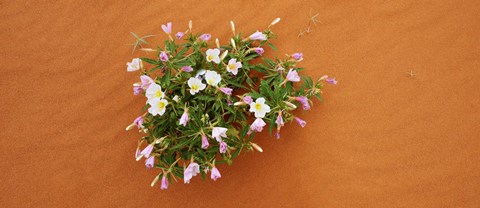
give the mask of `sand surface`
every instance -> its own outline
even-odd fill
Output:
[[[167,1],[90,1],[4,1],[0,2],[0,63],[1,67],[0,84],[0,158],[0,207],[256,207],[480,207],[480,2],[472,0],[456,1],[277,1],[249,3],[214,1],[189,2]],[[219,166],[223,178],[217,181],[194,179],[190,185],[174,184],[166,191],[148,186],[158,171],[146,171],[143,163],[133,160],[138,133],[123,130],[140,112],[144,99],[132,95],[131,85],[139,77],[126,72],[125,63],[133,57],[149,55],[142,52],[131,55],[131,31],[141,35],[162,34],[150,40],[158,43],[164,39],[159,25],[173,20],[173,31],[184,30],[189,20],[194,19],[194,31],[210,32],[225,44],[230,33],[229,20],[235,21],[238,31],[252,32],[265,27],[277,16],[283,19],[273,30],[280,36],[274,42],[279,52],[268,51],[267,56],[302,51],[306,59],[301,64],[309,75],[316,77],[327,74],[337,77],[339,85],[326,87],[324,103],[315,102],[313,110],[300,114],[309,124],[303,129],[294,123],[286,127],[280,140],[264,135],[256,139],[265,152],[242,155],[230,166]],[[307,26],[310,11],[318,14],[319,23],[310,33],[298,38],[298,32]],[[415,76],[407,75],[412,70]]]

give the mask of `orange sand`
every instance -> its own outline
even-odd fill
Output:
[[[480,3],[472,0],[462,1],[277,1],[249,3],[216,1],[189,2],[167,1],[162,2],[142,1],[123,2],[110,0],[85,2],[0,1],[1,28],[0,125],[1,186],[0,207],[165,207],[182,206],[267,207],[480,207],[480,78]],[[309,123],[303,130],[294,123],[286,127],[280,140],[265,135],[256,139],[265,152],[243,155],[233,162],[233,166],[219,166],[223,177],[216,182],[195,178],[190,185],[174,184],[166,191],[148,186],[158,170],[146,171],[143,163],[133,160],[138,133],[123,130],[139,114],[145,99],[132,96],[131,84],[139,78],[126,70],[125,63],[135,56],[147,55],[141,51],[131,56],[131,31],[141,34],[163,34],[150,40],[159,44],[165,37],[159,25],[173,20],[173,31],[185,30],[189,19],[194,19],[194,30],[208,32],[225,44],[230,33],[229,20],[235,21],[238,31],[249,33],[266,26],[276,17],[282,17],[282,22],[273,29],[280,36],[275,42],[281,51],[266,53],[270,56],[302,51],[306,59],[301,64],[309,75],[316,77],[326,74],[338,77],[339,85],[326,87],[324,103],[315,102],[313,110],[299,115]],[[297,33],[307,25],[309,10],[319,14],[320,23],[308,34],[298,39]],[[411,69],[416,74],[413,78],[407,74]]]

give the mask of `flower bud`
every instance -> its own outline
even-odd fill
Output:
[[[247,103],[243,102],[236,102],[232,105],[237,106],[244,105]]]
[[[157,183],[159,179],[159,175],[157,175],[151,183],[151,187],[152,187]]]
[[[292,108],[295,109],[297,108],[297,106],[290,102],[286,101],[283,102],[287,105],[287,106]]]
[[[136,125],[134,123],[130,124],[130,125],[126,127],[126,131],[132,130]]]
[[[263,152],[263,149],[261,147],[254,143],[250,143],[252,147],[258,151],[259,152]]]
[[[281,19],[279,18],[277,18],[273,20],[268,27],[269,27],[273,26],[279,22],[280,22]]]
[[[217,37],[215,41],[217,48],[220,48],[220,46],[218,38]]]
[[[224,51],[225,52],[221,55],[220,59],[223,60],[227,55],[228,54],[228,50]]]
[[[234,21],[230,21],[231,29],[234,36],[236,34],[235,30],[235,26],[233,22]]]
[[[236,46],[235,41],[232,37],[231,41],[230,41],[233,48],[236,49]]]
[[[191,19],[190,21],[189,19],[189,30],[191,33],[192,29],[192,24],[193,24]]]
[[[150,48],[142,48],[139,50],[147,52],[153,52],[157,51],[157,50]]]

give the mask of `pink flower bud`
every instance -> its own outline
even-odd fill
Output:
[[[133,123],[137,126],[138,129],[141,129],[142,127],[143,121],[144,121],[142,116],[140,116],[136,118]]]
[[[232,89],[227,87],[220,88],[220,90],[225,94],[230,96],[232,93]]]
[[[267,39],[266,35],[261,32],[257,31],[256,32],[250,35],[249,38],[252,40],[265,40]]]
[[[153,167],[154,165],[154,157],[153,155],[151,156],[150,157],[146,159],[145,164],[147,169],[149,169]]]
[[[154,80],[148,76],[146,75],[142,75],[141,77],[140,75],[141,84],[141,88],[145,90],[153,83],[154,83]]]
[[[141,93],[143,90],[141,86],[133,86],[133,91],[134,95],[138,95],[141,94]]]
[[[280,112],[277,117],[276,121],[277,127],[277,129],[280,129],[283,125],[284,127],[284,122],[281,112]]]
[[[254,51],[260,55],[260,56],[264,53],[264,49],[260,47],[256,47],[255,49],[254,47]]]
[[[326,81],[327,82],[331,84],[336,85],[337,83],[336,79],[334,78],[327,78]]]
[[[296,60],[299,60],[303,58],[303,53],[294,53],[293,55],[292,53],[292,58]]]
[[[170,34],[172,29],[172,23],[170,22],[168,22],[167,25],[163,25],[162,23],[162,27],[161,25],[163,31],[167,34]]]
[[[228,147],[226,143],[223,141],[220,142],[219,152],[223,154],[224,153],[227,151],[227,147]]]
[[[161,190],[164,190],[168,188],[168,181],[165,175],[162,177],[161,186]]]
[[[207,33],[200,35],[199,38],[204,41],[208,41],[211,37],[211,34]]]
[[[215,181],[219,178],[221,178],[221,174],[220,173],[216,167],[213,167],[211,171],[211,179]]]
[[[253,102],[253,100],[251,96],[245,96],[244,98],[243,96],[243,101],[247,104],[249,104]]]
[[[250,129],[251,131],[260,132],[264,129],[263,128],[266,124],[263,120],[262,118],[257,118],[252,124],[250,127]]]
[[[167,62],[169,59],[168,54],[164,51],[163,50],[160,54],[160,56],[159,56],[161,61],[163,62]]]
[[[296,71],[292,69],[290,69],[287,74],[287,77],[286,77],[288,81],[295,82],[299,82],[300,80],[300,78],[297,72],[298,71]]]
[[[142,157],[140,150],[138,148],[136,149],[135,158],[139,158]]]
[[[193,162],[188,165],[188,166],[184,171],[184,183],[187,184],[189,183],[193,176],[196,176],[199,172],[200,174],[200,169],[198,164],[194,162]]]
[[[184,126],[184,127],[186,126],[189,119],[188,113],[188,109],[185,109],[185,110],[180,119],[179,124]]]
[[[184,33],[183,32],[180,32],[176,33],[175,37],[178,39],[181,39],[184,35]]]
[[[147,158],[151,156],[150,155],[153,150],[153,144],[149,144],[140,154]]]
[[[295,117],[295,120],[302,128],[306,126],[306,121],[303,120],[297,117]]]
[[[190,66],[184,66],[180,69],[182,69],[182,71],[187,72],[192,72],[193,70],[194,69]]]
[[[303,108],[303,110],[309,110],[310,108],[310,107],[309,103],[308,98],[307,98],[304,96],[298,96],[300,97],[296,97],[295,100],[301,103]]]
[[[204,149],[206,149],[210,146],[209,145],[208,139],[206,135],[202,135],[202,143],[201,147]]]

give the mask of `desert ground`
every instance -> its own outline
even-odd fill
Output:
[[[305,207],[480,207],[480,3],[476,1],[384,1],[380,0],[356,1],[157,1],[5,1],[0,1],[0,58],[0,126],[0,168],[0,207]],[[306,68],[305,73],[317,78],[325,74],[338,78],[338,85],[325,87],[323,102],[314,101],[313,110],[297,113],[309,123],[303,129],[294,123],[286,125],[279,140],[267,134],[260,135],[255,139],[265,152],[242,154],[229,166],[219,166],[223,177],[216,181],[194,178],[190,184],[174,183],[165,191],[149,186],[157,170],[146,170],[143,162],[136,162],[134,156],[137,140],[142,135],[134,131],[126,132],[125,128],[141,111],[145,99],[133,95],[131,86],[139,77],[126,71],[126,63],[135,57],[154,55],[138,51],[132,54],[132,32],[142,35],[160,34],[149,39],[152,44],[160,44],[166,37],[160,25],[173,21],[173,31],[184,31],[192,19],[194,32],[208,32],[225,44],[230,36],[230,19],[235,22],[237,30],[246,34],[264,28],[277,16],[283,20],[272,28],[279,37],[273,41],[279,51],[266,50],[265,57],[282,56],[286,53],[303,52],[305,60],[298,65]],[[310,18],[316,15],[317,24],[310,24],[310,31],[306,33]]]

